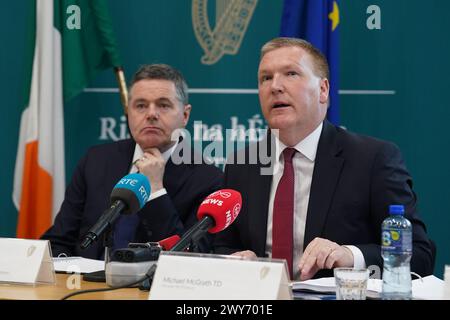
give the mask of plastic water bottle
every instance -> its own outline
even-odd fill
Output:
[[[390,205],[389,210],[390,216],[382,222],[381,251],[384,262],[383,267],[383,272],[382,299],[411,299],[412,293],[412,287],[410,269],[410,262],[412,254],[412,226],[409,220],[404,217],[404,205]]]

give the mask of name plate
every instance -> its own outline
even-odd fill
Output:
[[[44,283],[55,283],[55,273],[48,240],[32,240],[8,238],[0,238],[0,282],[23,283],[27,284]]]
[[[163,252],[160,255],[148,299],[157,300],[168,299],[175,300],[196,299],[203,300],[248,299],[269,300],[280,299],[285,300],[292,299],[292,295],[287,274],[287,266],[284,260],[262,258],[255,260],[244,260],[238,257],[207,254],[197,254],[178,252]]]

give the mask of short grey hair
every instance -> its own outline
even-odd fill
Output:
[[[129,90],[130,92],[132,87],[136,82],[143,80],[167,80],[173,82],[175,86],[178,98],[183,105],[188,105],[188,87],[186,82],[182,74],[176,69],[166,64],[149,64],[145,65],[142,65],[134,75],[131,82]]]

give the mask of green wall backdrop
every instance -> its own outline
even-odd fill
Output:
[[[414,180],[421,215],[427,224],[430,236],[437,243],[438,253],[435,274],[442,278],[444,264],[450,264],[450,202],[450,189],[447,182],[450,178],[450,136],[446,128],[450,113],[448,94],[450,90],[450,44],[448,20],[450,0],[380,0],[376,1],[356,0],[340,0],[341,65],[340,80],[342,125],[353,131],[393,141],[400,146]],[[267,40],[278,35],[282,5],[282,0],[259,0],[237,54],[224,56],[214,65],[202,65],[203,51],[195,36],[192,20],[192,0],[109,0],[110,9],[128,80],[140,64],[158,62],[172,64],[183,72],[191,89],[218,88],[257,89],[256,75],[259,48]],[[29,18],[29,2],[25,0],[0,2],[0,85],[2,116],[0,120],[0,146],[2,150],[2,168],[0,172],[0,236],[15,236],[17,213],[11,199],[13,177],[20,117],[20,102],[23,94],[24,50],[26,39],[26,25]],[[125,121],[117,93],[98,92],[94,90],[81,94],[65,106],[66,174],[69,181],[76,163],[89,146],[126,136]],[[193,110],[188,128],[194,133],[193,121],[200,121],[211,130],[205,134],[213,137],[216,129],[231,128],[232,123],[242,125],[247,129],[252,126],[265,127],[260,114],[257,95],[251,91],[247,94],[231,94],[191,93],[190,98]],[[381,30],[369,30],[366,26],[367,15],[366,10],[369,5],[378,5],[381,11]],[[104,71],[93,82],[89,88],[113,88],[117,85],[111,71]],[[224,2],[208,0],[209,21],[214,29],[217,5]],[[353,94],[347,90],[388,90],[389,95]]]

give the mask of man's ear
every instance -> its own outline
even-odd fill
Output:
[[[322,104],[324,104],[328,102],[329,98],[329,91],[330,87],[328,78],[324,78],[320,80],[320,91],[319,102]]]
[[[190,114],[192,108],[190,104],[186,104],[188,105],[184,105],[183,116],[183,122],[184,126],[186,126],[189,120]]]

